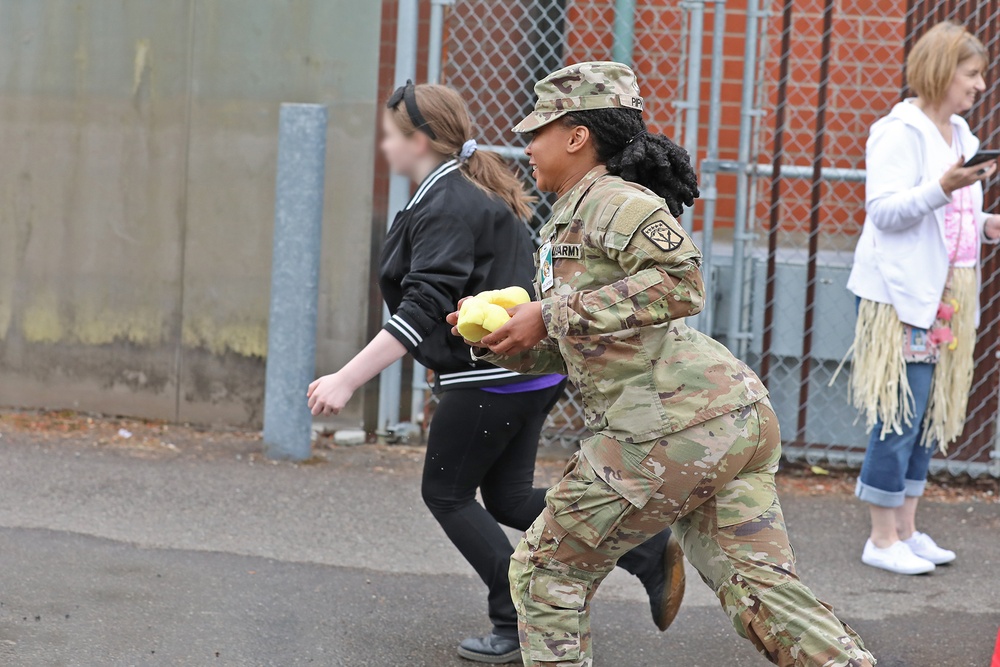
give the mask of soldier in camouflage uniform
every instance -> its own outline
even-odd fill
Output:
[[[674,218],[697,197],[697,182],[687,154],[664,137],[648,134],[641,118],[642,100],[632,70],[618,63],[582,63],[555,72],[536,85],[537,109],[514,130],[534,133],[527,151],[540,189],[561,195],[541,233],[536,288],[540,301],[514,308],[512,320],[473,348],[473,356],[525,373],[567,373],[581,392],[588,428],[594,432],[570,463],[564,478],[548,492],[546,510],[527,532],[512,558],[510,573],[524,664],[564,667],[592,665],[589,606],[596,589],[621,556],[667,526],[672,526],[687,556],[719,598],[737,630],[775,665],[863,667],[876,663],[859,638],[798,580],[773,479],[780,455],[780,434],[765,388],[752,370],[716,341],[686,325],[683,318],[701,311],[704,297],[699,251]]]

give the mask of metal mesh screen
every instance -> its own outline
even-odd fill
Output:
[[[956,19],[976,30],[994,56],[1000,56],[1000,0],[879,2],[875,0],[733,0],[723,3],[658,0],[455,0],[444,21],[442,80],[462,92],[478,125],[479,140],[502,151],[527,179],[522,142],[508,130],[532,107],[532,83],[557,67],[580,60],[631,60],[644,91],[649,126],[681,143],[696,139],[695,160],[716,179],[714,191],[705,191],[692,216],[694,238],[715,256],[705,278],[712,288],[711,315],[699,323],[758,369],[772,393],[790,456],[859,463],[867,439],[846,399],[847,372],[833,377],[853,338],[854,300],[845,288],[855,244],[864,219],[864,149],[870,125],[902,98],[904,53],[920,34],[939,20]],[[1000,322],[1000,262],[988,247],[984,252],[984,314],[977,357],[977,371],[966,432],[946,459],[934,463],[955,472],[994,472],[997,345],[991,332]],[[1000,146],[1000,70],[993,64],[988,81],[990,88],[968,118],[985,145]],[[571,392],[550,418],[545,437],[551,443],[574,443],[584,430],[576,395]],[[709,99],[712,32],[720,6],[725,18],[718,73],[721,94]],[[717,115],[718,154],[705,161],[712,113]],[[548,214],[552,200],[541,195],[532,224],[536,231]],[[686,99],[700,92],[700,114],[692,130]],[[698,87],[688,87],[689,56],[701,60]],[[747,71],[752,89],[749,107],[742,96]],[[732,230],[744,210],[747,236]],[[741,139],[747,143],[746,162],[739,162]],[[740,178],[746,177],[745,199],[738,199]]]
[[[969,25],[995,54],[1000,47],[996,31],[999,3],[962,2],[940,3],[924,2],[898,3],[783,0],[772,4],[773,14],[762,35],[763,74],[758,83],[762,113],[756,160],[782,176],[757,179],[754,187],[757,241],[752,248],[752,293],[746,312],[748,329],[761,331],[749,350],[777,403],[789,454],[813,460],[860,462],[867,439],[846,403],[846,372],[830,384],[837,366],[852,341],[854,298],[844,289],[857,236],[864,221],[864,150],[869,127],[903,97],[905,55],[909,46],[932,25],[948,18]],[[983,320],[976,360],[976,374],[965,432],[946,457],[937,459],[933,466],[954,472],[995,473],[996,357],[995,328],[1000,312],[994,304],[1000,283],[992,248],[984,248]],[[968,118],[986,146],[996,142],[1000,71],[994,66],[988,80],[989,88]],[[987,189],[987,210],[997,197]]]
[[[984,249],[983,283],[981,302],[983,309],[976,352],[976,369],[965,430],[957,446],[952,449],[945,464],[947,470],[954,472],[977,471],[985,466],[1000,477],[996,425],[998,402],[998,344],[996,332],[1000,322],[1000,259],[993,245]],[[1000,34],[996,29],[1000,22],[1000,0],[931,2],[910,0],[907,15],[907,41],[909,45],[920,35],[941,20],[952,20],[968,26],[986,46],[992,58],[987,75],[987,89],[968,116],[971,126],[986,147],[1000,146]],[[986,187],[986,210],[997,212],[1000,199],[1000,179],[994,178]]]
[[[468,101],[481,138],[477,140],[506,154],[531,187],[523,154],[523,141],[509,131],[534,105],[533,82],[570,62],[613,59],[631,44],[632,63],[646,87],[648,123],[656,131],[676,135],[674,98],[681,84],[683,13],[674,2],[638,3],[633,19],[616,32],[615,2],[596,0],[525,0],[510,2],[491,0],[457,0],[448,16],[444,46],[443,82],[459,90]],[[585,429],[576,392],[571,388],[549,417],[543,436],[546,445],[574,446]],[[536,233],[551,209],[552,197],[535,192],[539,199],[531,225]]]
[[[772,11],[761,32],[761,76],[757,86],[761,116],[753,162],[770,168],[754,183],[753,220],[757,237],[752,247],[751,292],[747,316],[752,337],[749,354],[774,397],[788,451],[814,460],[836,458],[856,460],[867,438],[847,400],[848,372],[834,376],[853,339],[854,297],[845,289],[855,245],[864,219],[864,151],[870,125],[898,102],[902,73],[905,8],[893,3],[783,0],[769,4]]]

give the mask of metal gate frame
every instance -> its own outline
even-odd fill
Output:
[[[859,467],[864,455],[864,446],[811,443],[806,436],[809,413],[810,383],[815,380],[811,369],[821,212],[824,183],[865,181],[865,170],[825,166],[826,117],[832,55],[831,41],[838,2],[823,0],[821,57],[817,85],[813,155],[811,165],[784,165],[785,106],[792,49],[795,0],[779,0],[781,23],[776,103],[773,116],[773,140],[770,164],[756,163],[751,145],[760,132],[752,124],[764,115],[760,107],[761,89],[769,83],[760,75],[753,81],[755,60],[765,49],[766,28],[757,31],[754,18],[766,22],[772,14],[758,10],[755,0],[751,0],[747,22],[744,90],[738,161],[732,162],[706,160],[701,163],[702,174],[731,173],[738,174],[738,200],[745,203],[737,209],[728,335],[727,342],[741,358],[747,358],[747,344],[750,339],[747,286],[751,283],[747,269],[748,247],[757,235],[747,232],[747,218],[756,206],[753,198],[759,179],[770,179],[770,200],[766,233],[767,242],[762,355],[759,364],[760,377],[767,385],[772,372],[772,341],[775,325],[775,264],[782,227],[780,212],[783,184],[790,179],[809,179],[811,201],[808,237],[805,309],[799,379],[798,415],[793,436],[784,442],[785,457],[813,462],[826,461]],[[997,430],[998,389],[997,385],[1000,339],[989,330],[1000,321],[1000,256],[991,248],[984,249],[983,324],[976,351],[977,364],[965,433],[946,458],[932,460],[932,470],[957,474],[1000,476],[1000,435]],[[1000,2],[908,0],[903,57],[921,34],[939,21],[954,20],[971,25],[996,52],[1000,43],[991,27],[1000,23]],[[970,124],[986,143],[1000,139],[1000,115],[995,104],[992,108],[982,103],[970,115]],[[991,63],[990,90],[981,98],[984,102],[1000,93],[1000,61]],[[995,189],[987,199],[987,209],[998,201]],[[909,93],[903,88],[900,99]]]

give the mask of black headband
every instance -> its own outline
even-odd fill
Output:
[[[395,110],[399,106],[400,102],[404,102],[406,110],[411,122],[415,127],[415,129],[424,132],[431,140],[437,140],[436,135],[422,115],[417,104],[415,96],[415,87],[412,80],[407,80],[406,84],[397,88],[387,101],[387,108]]]

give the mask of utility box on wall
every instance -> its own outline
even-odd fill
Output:
[[[864,424],[857,421],[857,412],[848,401],[849,362],[830,385],[838,366],[852,344],[856,317],[854,296],[845,288],[851,267],[837,257],[824,257],[817,267],[809,394],[807,405],[806,442],[811,444],[861,446],[867,442]],[[771,360],[768,390],[782,429],[783,440],[793,440],[800,412],[801,364],[803,348],[805,300],[807,272],[804,260],[789,253],[781,252],[775,266],[774,302],[772,306]],[[755,369],[759,369],[762,355],[767,268],[766,259],[760,252],[751,258],[749,316],[751,335],[748,360]],[[724,342],[728,325],[729,297],[726,289],[716,289],[714,335]],[[717,286],[730,286],[732,279],[731,257],[723,255],[717,258],[714,279]]]

